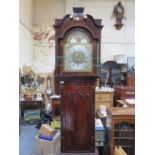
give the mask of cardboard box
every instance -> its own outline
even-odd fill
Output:
[[[58,130],[52,141],[44,140],[39,138],[38,135],[35,137],[35,149],[36,153],[39,153],[41,155],[58,155],[60,152],[60,131]]]
[[[95,146],[103,146],[103,145],[105,141],[105,130],[103,125],[101,121],[101,119],[95,119]]]
[[[53,129],[50,125],[46,124],[43,124],[40,129],[40,131],[39,131],[41,135],[48,136],[53,136],[51,135],[55,134],[55,129]]]
[[[114,155],[127,155],[125,151],[123,150],[121,146],[117,147],[115,145],[115,150]]]
[[[102,127],[95,127],[95,141],[104,142],[105,142],[105,131],[104,126]]]

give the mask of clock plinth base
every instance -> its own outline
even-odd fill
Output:
[[[61,153],[58,155],[99,155],[97,148],[94,153]]]
[[[97,151],[96,153],[62,153],[58,155],[99,155]]]

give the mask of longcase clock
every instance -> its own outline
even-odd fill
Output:
[[[56,41],[55,80],[55,85],[56,93],[61,95],[61,123],[62,121],[61,130],[61,152],[64,154],[74,153],[75,154],[85,153],[90,154],[95,154],[95,86],[96,80],[99,76],[100,56],[100,46],[101,30],[103,26],[101,24],[101,20],[95,19],[90,15],[83,15],[84,8],[79,7],[77,8],[73,8],[74,14],[72,15],[67,15],[62,19],[56,19],[55,22]]]

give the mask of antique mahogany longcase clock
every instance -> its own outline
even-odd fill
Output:
[[[90,15],[83,15],[84,8],[80,7],[75,7],[77,8],[73,8],[74,14],[72,15],[67,15],[62,19],[56,19],[54,26],[56,34],[56,60],[55,73],[56,93],[61,93],[61,119],[62,123],[61,130],[61,152],[64,154],[70,154],[68,153],[77,154],[84,153],[91,154],[95,154],[95,90],[95,84],[99,74],[100,56],[100,46],[101,30],[103,26],[101,24],[101,20],[95,19]]]

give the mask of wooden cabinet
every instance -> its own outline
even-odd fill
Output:
[[[105,105],[107,107],[113,107],[113,92],[96,92],[95,97],[95,110],[97,110],[100,105]]]
[[[111,149],[111,155],[114,155],[114,147],[117,146],[121,146],[125,151],[128,155],[134,155],[135,153],[135,108],[120,108],[112,107],[114,108],[110,108],[111,126],[112,124],[111,131],[110,145]]]
[[[134,88],[135,84],[135,74],[133,73],[128,73],[127,76],[127,86],[133,86]]]
[[[44,105],[44,101],[42,100],[23,100],[25,101],[20,101],[21,113],[21,123],[24,123],[24,112],[27,110],[34,110],[39,109],[40,111],[40,117],[42,114]]]
[[[131,87],[135,87],[135,73],[126,72],[125,74],[124,72],[124,85],[127,86]]]

